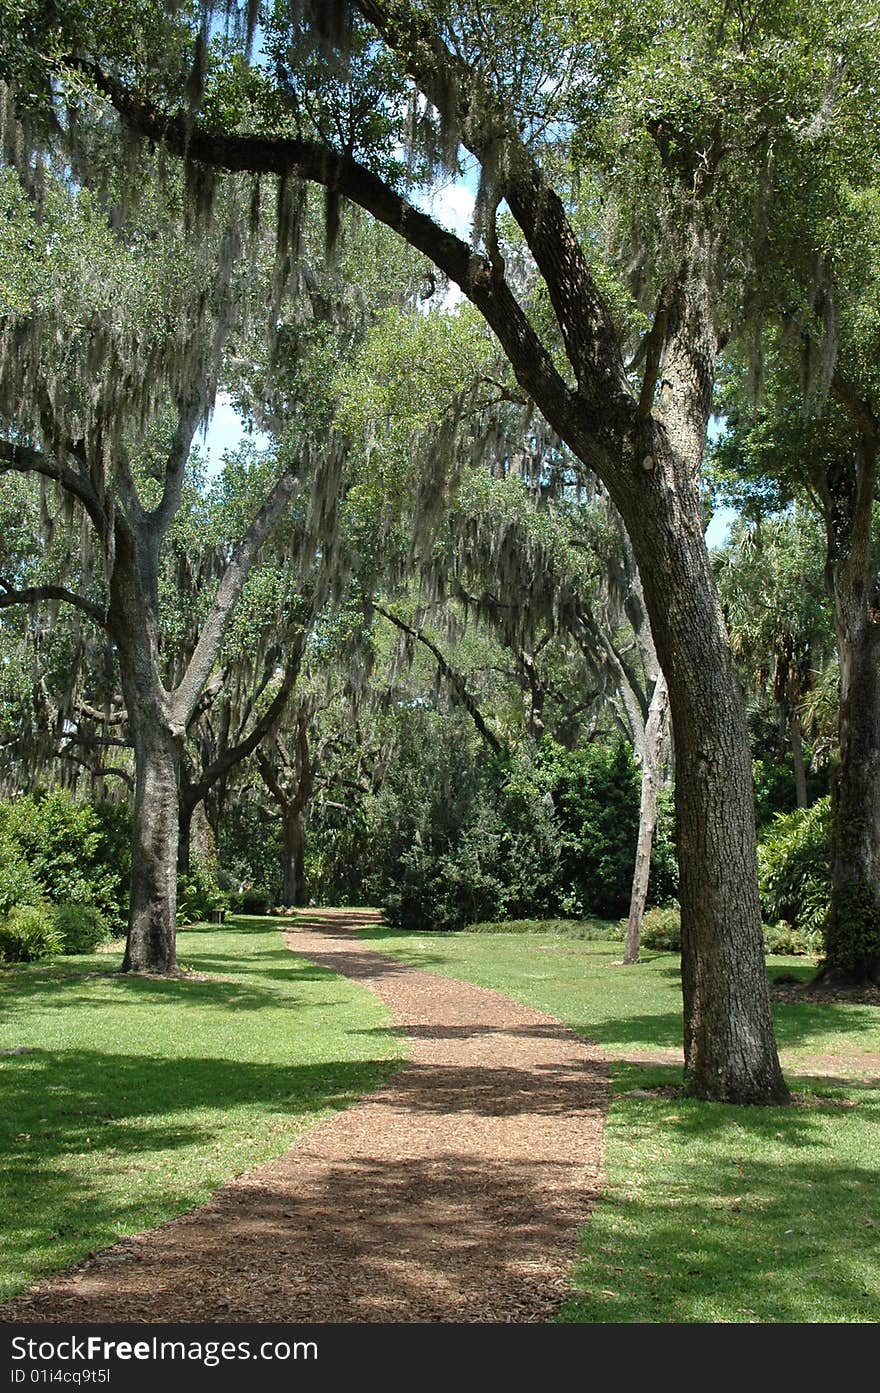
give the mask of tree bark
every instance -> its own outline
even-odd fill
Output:
[[[668,692],[665,679],[661,673],[655,685],[646,726],[642,761],[638,839],[623,962],[627,965],[635,964],[639,958],[641,926],[647,898],[654,836],[657,825],[661,756],[668,703]]]
[[[305,901],[304,861],[305,857],[305,830],[306,820],[305,811],[297,806],[295,802],[285,807],[283,811],[283,902],[286,907],[302,905]]]
[[[136,769],[129,930],[122,971],[130,972],[172,975],[176,972],[176,903],[178,828],[178,772],[182,739],[159,720],[148,722],[142,719],[134,735]]]
[[[826,957],[821,976],[839,983],[880,983],[880,613],[875,611],[873,620],[864,614],[852,615],[848,631],[850,659],[841,694],[840,740],[840,763],[832,788],[831,872],[832,894],[825,934]]]
[[[834,598],[837,639],[841,675],[840,762],[832,786],[831,871],[832,894],[825,930],[826,957],[821,972],[822,978],[842,984],[880,983],[880,600],[876,562],[871,544],[872,507],[877,474],[878,432],[872,422],[853,458],[828,471],[825,503],[828,544],[827,575]]]
[[[803,733],[800,719],[796,710],[791,713],[789,721],[789,741],[792,754],[795,781],[796,805],[798,809],[806,809],[808,805],[808,799],[805,764],[803,754]]]

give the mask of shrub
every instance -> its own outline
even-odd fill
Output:
[[[130,853],[128,847],[128,811],[108,804],[77,803],[68,793],[58,789],[49,794],[21,797],[0,806],[0,842],[6,851],[25,861],[39,890],[39,898],[58,904],[94,905],[116,926],[122,927],[126,920]]]
[[[0,916],[6,916],[15,905],[24,904],[32,904],[42,898],[41,889],[31,869],[16,846],[5,838],[0,843]]]
[[[56,906],[53,911],[54,920],[61,934],[64,954],[90,953],[97,945],[110,941],[113,933],[106,918],[96,906],[71,904]]]
[[[252,887],[242,891],[232,893],[229,897],[230,907],[236,912],[251,915],[268,915],[271,903],[271,897],[267,891],[260,887]]]
[[[215,912],[226,907],[229,902],[229,896],[219,888],[213,869],[194,859],[188,876],[178,876],[177,903],[177,920],[179,927],[199,922],[209,921]]]
[[[571,752],[545,738],[539,752],[552,802],[559,842],[561,883],[568,887],[568,894],[589,914],[614,918],[628,911],[638,829],[640,775],[629,746],[623,740],[611,745],[589,744]],[[671,794],[662,793],[648,890],[651,902],[664,902],[676,893],[677,885]]]
[[[640,940],[643,947],[672,952],[681,952],[681,920],[678,906],[648,908],[643,917]]]
[[[783,920],[806,937],[805,941],[818,942],[827,915],[831,894],[829,837],[830,827],[830,801],[826,796],[808,809],[778,815],[765,833],[758,847],[759,887],[764,917],[773,924]]]
[[[59,955],[64,951],[64,941],[51,907],[47,905],[20,905],[12,908],[6,919],[0,922],[0,958],[11,963],[35,961],[42,958]]]
[[[822,934],[820,929],[809,931],[796,928],[784,920],[774,924],[764,924],[763,928],[765,953],[779,955],[818,955],[822,950]]]

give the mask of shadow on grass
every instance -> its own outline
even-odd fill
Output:
[[[121,1232],[158,1223],[193,1203],[195,1194],[204,1199],[204,1176],[212,1147],[226,1134],[236,1109],[242,1114],[234,1124],[248,1143],[249,1118],[273,1119],[272,1131],[285,1132],[289,1121],[336,1109],[373,1089],[394,1071],[398,1063],[380,1059],[288,1065],[254,1063],[214,1058],[168,1059],[158,1055],[124,1055],[77,1049],[52,1051],[36,1049],[3,1060],[4,1104],[0,1135],[4,1166],[0,1179],[0,1210],[3,1214],[4,1267],[23,1283],[34,1266],[24,1253],[55,1250],[43,1265],[53,1269],[90,1249],[113,1242]],[[138,1191],[138,1176],[166,1170],[170,1182],[144,1200]],[[189,1148],[189,1192],[172,1155]],[[123,1186],[101,1184],[108,1172],[131,1177]],[[219,1184],[232,1168],[227,1161],[212,1183]],[[267,1131],[267,1120],[254,1125]]]
[[[880,1278],[878,1274],[876,1181],[867,1140],[880,1123],[880,1093],[859,1095],[855,1111],[845,1110],[821,1080],[811,1105],[786,1108],[745,1108],[707,1104],[685,1099],[653,1099],[625,1091],[677,1082],[681,1071],[616,1067],[615,1134],[609,1142],[612,1154],[627,1150],[632,1184],[620,1165],[583,1236],[578,1282],[584,1294],[565,1305],[561,1318],[568,1321],[872,1321],[880,1314]],[[862,1133],[855,1160],[843,1159],[842,1131]]]

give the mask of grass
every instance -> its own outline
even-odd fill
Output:
[[[813,1106],[765,1109],[712,1105],[679,1098],[639,1096],[658,1084],[669,1084],[672,1071],[614,1065],[614,1097],[606,1137],[606,1188],[589,1224],[583,1231],[575,1284],[580,1293],[565,1306],[561,1318],[569,1322],[876,1322],[880,1316],[880,1213],[877,1200],[876,1143],[880,1121],[880,1090],[831,1088],[818,1080],[811,1084]]]
[[[672,953],[646,951],[638,966],[621,968],[622,943],[569,938],[553,934],[471,933],[424,934],[381,927],[360,930],[360,935],[388,954],[416,966],[503,991],[518,1000],[561,1018],[578,1032],[603,1045],[611,1054],[621,1055],[656,1048],[681,1048],[682,1041],[680,958]],[[870,1006],[817,1003],[773,1004],[777,1040],[789,1061],[796,1064],[798,1057],[845,1051],[880,1052],[880,1012]],[[816,971],[811,959],[772,957],[767,959],[770,976],[783,971],[806,980]]]
[[[0,1178],[0,1298],[24,1289],[35,1277],[63,1267],[124,1235],[154,1226],[204,1201],[228,1178],[283,1152],[305,1129],[374,1086],[391,1072],[401,1051],[400,1039],[387,1030],[388,1013],[369,991],[292,955],[282,945],[277,924],[239,918],[219,929],[200,926],[180,933],[180,963],[208,980],[146,980],[105,975],[117,960],[106,955],[62,959],[0,972],[0,1049],[28,1052],[0,1055],[0,1149],[6,1160]]]
[[[880,1213],[876,1171],[880,1089],[790,1077],[798,1096],[794,1107],[761,1109],[706,1104],[676,1096],[680,1066],[624,1064],[621,1054],[681,1045],[681,1011],[678,957],[646,952],[644,962],[628,970],[619,966],[620,944],[509,934],[422,935],[380,928],[361,931],[376,947],[408,963],[498,990],[556,1016],[619,1058],[612,1066],[613,1098],[606,1137],[606,1187],[583,1234],[573,1296],[559,1317],[565,1322],[873,1322],[880,1319]],[[777,1035],[789,1065],[805,1055],[846,1052],[851,1066],[860,1051],[880,1051],[880,1013],[876,1008],[822,1003],[774,1005]],[[805,960],[772,958],[767,968],[809,978],[814,968]]]

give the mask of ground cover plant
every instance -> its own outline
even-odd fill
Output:
[[[862,1078],[788,1076],[796,1106],[760,1109],[711,1104],[680,1097],[681,1068],[660,1051],[681,1047],[677,957],[668,953],[647,953],[636,967],[619,967],[620,943],[543,934],[488,933],[427,935],[370,928],[360,931],[383,951],[410,964],[496,989],[547,1012],[603,1046],[612,1058],[613,1099],[606,1138],[606,1186],[601,1200],[582,1233],[582,1252],[574,1278],[578,1293],[562,1310],[561,1319],[576,1322],[781,1322],[872,1321],[880,1314],[880,1264],[877,1239],[880,1219],[876,1196],[876,1132],[880,1114],[880,1091]],[[880,1049],[880,1011],[859,1004],[775,1001],[774,1022],[786,1068],[808,1067],[811,1056],[836,1056],[856,1075]],[[807,983],[816,968],[810,960],[768,957],[770,981],[781,973]]]
[[[119,958],[97,954],[7,969],[0,973],[0,1068],[4,1105],[0,1122],[0,1146],[6,1159],[0,1187],[4,1223],[0,1251],[0,1299],[24,1288],[37,1276],[56,1270],[121,1237],[159,1224],[202,1202],[229,1177],[284,1152],[306,1128],[372,1087],[393,1068],[400,1041],[383,1030],[388,1013],[368,991],[290,954],[275,925],[239,917],[220,929],[200,926],[181,934],[181,960],[194,976],[173,981],[109,975]]]

